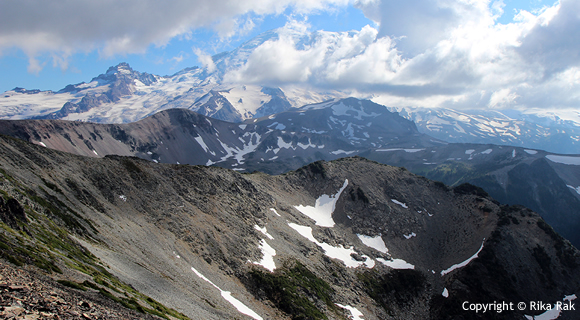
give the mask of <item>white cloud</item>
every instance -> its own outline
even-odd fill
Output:
[[[216,70],[216,66],[211,56],[207,54],[204,53],[201,49],[197,48],[192,48],[192,49],[197,56],[199,62],[202,63],[202,66],[207,69],[208,72],[212,72]]]
[[[362,96],[372,96],[379,102],[394,106],[408,106],[471,108],[518,108],[541,107],[577,108],[580,102],[580,0],[563,0],[535,12],[520,10],[511,24],[497,23],[503,12],[503,0],[316,0],[259,0],[255,1],[207,0],[175,0],[169,4],[151,0],[127,0],[121,3],[82,0],[61,2],[4,0],[0,14],[0,50],[15,47],[20,48],[29,55],[29,72],[39,72],[46,63],[37,59],[40,53],[51,52],[54,64],[67,68],[67,57],[76,52],[98,50],[104,56],[145,51],[150,44],[162,46],[175,37],[187,37],[196,28],[209,27],[225,38],[250,32],[261,15],[282,13],[291,6],[293,13],[310,13],[354,3],[370,19],[377,23],[378,27],[365,26],[361,30],[341,33],[320,31],[311,32],[307,22],[290,21],[286,26],[275,31],[275,36],[268,35],[252,40],[245,49],[237,52],[241,58],[221,62],[217,67],[211,57],[199,49],[193,49],[199,60],[210,71],[225,69],[224,79],[230,82],[275,85],[299,84],[344,90]]]
[[[175,62],[176,64],[182,62],[184,58],[184,54],[182,52],[180,55],[172,57],[170,60]]]
[[[518,95],[514,93],[509,89],[502,89],[500,90],[495,92],[491,95],[489,105],[492,108],[496,108],[504,106],[510,106],[515,102],[518,97]]]
[[[28,68],[27,68],[29,73],[37,74],[43,69],[44,65],[45,64],[42,64],[36,59],[32,57],[29,58],[29,63]]]
[[[312,33],[308,32],[308,24],[294,21],[277,30],[278,36],[266,41],[253,50],[248,57],[247,61],[241,68],[233,70],[226,74],[225,80],[231,82],[245,82],[266,84],[307,83],[320,86],[343,88],[365,84],[385,83],[391,80],[394,71],[399,67],[400,58],[393,46],[392,41],[388,38],[377,39],[378,31],[368,25],[357,32],[345,32],[339,33],[319,31]]]
[[[520,11],[513,23],[501,24],[496,21],[503,13],[503,1],[471,0],[416,0],[412,1],[378,0],[359,0],[356,4],[367,16],[381,24],[378,29],[367,26],[358,31],[339,33],[304,30],[309,26],[288,25],[276,31],[279,35],[257,46],[242,66],[227,73],[226,79],[233,82],[250,82],[264,84],[302,83],[327,88],[352,90],[360,95],[373,96],[376,100],[388,105],[399,106],[414,105],[428,107],[482,108],[577,107],[580,102],[578,76],[580,59],[580,1],[564,0],[537,12]]]
[[[253,27],[253,22],[249,20],[237,22],[240,16],[248,14],[260,15],[281,14],[288,7],[296,12],[307,13],[317,10],[327,10],[337,6],[345,6],[349,0],[261,0],[243,1],[221,0],[174,0],[169,2],[153,0],[97,1],[90,0],[58,1],[31,0],[27,1],[11,0],[3,0],[0,12],[0,52],[10,48],[20,48],[31,58],[30,70],[37,73],[43,66],[36,59],[42,53],[55,53],[61,57],[66,57],[72,53],[98,51],[104,58],[119,54],[142,53],[151,45],[164,46],[174,37],[187,35],[197,28],[204,27],[215,28],[220,36],[227,37],[241,31],[246,32]]]

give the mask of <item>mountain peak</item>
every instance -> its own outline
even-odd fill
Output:
[[[131,73],[134,71],[133,70],[128,63],[124,62],[122,62],[118,64],[119,65],[109,67],[109,68],[106,73],[107,74],[114,74],[118,72],[123,73]]]

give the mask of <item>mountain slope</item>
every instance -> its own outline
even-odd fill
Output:
[[[182,109],[167,110],[134,123],[117,125],[59,121],[0,121],[0,133],[16,137],[52,148],[86,156],[104,156],[110,154],[136,156],[157,162],[217,165],[238,170],[252,171],[259,170],[270,173],[281,173],[317,160],[331,160],[346,155],[377,147],[414,145],[418,147],[435,145],[431,138],[418,133],[414,124],[369,101],[362,101],[355,99],[342,99],[326,103],[327,109],[290,110],[279,115],[276,123],[273,116],[249,121],[244,124],[237,124],[208,118],[196,113]],[[309,123],[316,118],[319,123]]]
[[[472,110],[430,109],[405,107],[407,108],[388,108],[392,111],[397,112],[404,117],[415,122],[421,132],[445,141],[455,143],[473,143],[506,145],[545,150],[551,152],[569,154],[580,154],[580,119],[577,111],[557,110],[550,112],[535,110],[531,110],[526,113],[515,110]]]
[[[52,148],[85,156],[100,157],[111,154],[140,157],[152,161],[170,163],[214,165],[246,172],[260,171],[273,174],[283,173],[318,160],[331,160],[346,156],[359,155],[386,164],[405,167],[413,172],[454,186],[467,182],[483,188],[501,203],[525,205],[540,213],[546,221],[575,245],[580,247],[580,240],[576,231],[580,224],[580,169],[578,156],[566,156],[530,149],[492,145],[462,144],[449,144],[419,133],[414,123],[388,111],[384,107],[366,100],[349,98],[310,105],[238,124],[211,119],[187,110],[167,110],[135,123],[116,125],[58,121],[0,121],[0,132]]]
[[[580,224],[580,195],[573,185],[577,185],[580,174],[580,157],[568,155],[555,155],[542,151],[494,145],[460,144],[450,144],[434,148],[417,149],[406,152],[402,149],[377,149],[360,155],[382,163],[403,166],[415,173],[455,186],[467,182],[481,187],[501,203],[525,205],[540,213],[551,226],[577,246],[580,242],[576,231]]]
[[[14,229],[3,220],[0,231],[6,243],[16,246],[27,230],[35,241],[29,248],[43,244],[37,221],[52,221],[61,228],[61,238],[97,257],[110,274],[139,292],[192,318],[282,319],[287,318],[346,319],[350,309],[361,312],[365,319],[437,319],[456,316],[471,317],[474,312],[462,310],[458,301],[468,297],[474,301],[544,301],[552,304],[578,292],[580,253],[560,237],[536,214],[524,208],[501,206],[475,188],[467,185],[452,189],[412,174],[403,169],[382,165],[360,158],[315,163],[284,175],[242,174],[216,167],[158,164],[134,158],[111,156],[103,158],[81,157],[45,148],[0,135],[0,155],[2,199],[27,205],[26,216]],[[79,283],[99,279],[90,269],[72,268],[78,258],[54,246],[48,248],[47,259],[64,273],[52,275]],[[511,319],[541,312],[513,310],[481,317]],[[577,313],[563,312],[561,319],[578,317]],[[2,254],[12,253],[11,248],[1,247]],[[105,279],[98,281],[119,288]]]

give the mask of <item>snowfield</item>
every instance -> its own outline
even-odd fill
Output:
[[[332,215],[335,209],[337,201],[341,194],[348,184],[348,180],[345,181],[341,189],[335,194],[330,196],[325,194],[319,197],[315,202],[315,206],[302,206],[304,205],[295,206],[296,209],[305,215],[312,219],[316,221],[316,225],[324,227],[333,227],[335,223],[332,217]]]

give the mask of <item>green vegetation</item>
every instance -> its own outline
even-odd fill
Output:
[[[4,178],[5,179],[13,183],[16,181],[4,170],[5,169],[0,168],[0,173]]]
[[[88,290],[83,286],[84,285],[73,281],[65,280],[57,280],[57,282],[65,286],[76,289],[84,291]]]
[[[444,191],[448,191],[449,189],[449,188],[445,183],[438,181],[433,181],[434,185],[440,189]]]
[[[0,179],[10,180],[13,189],[6,189],[18,194],[18,198],[28,199],[32,205],[22,206],[18,200],[10,197],[4,186],[0,193],[0,197],[16,203],[18,207],[22,209],[24,218],[18,221],[18,231],[0,220],[0,257],[18,266],[33,265],[49,273],[63,273],[62,266],[80,271],[92,277],[93,281],[86,281],[79,283],[65,279],[57,280],[60,284],[72,288],[85,291],[91,289],[99,292],[104,296],[128,308],[144,313],[152,314],[167,319],[188,319],[185,315],[166,307],[149,297],[140,293],[130,286],[122,282],[105,269],[97,257],[71,237],[71,232],[75,232],[79,236],[87,238],[88,233],[87,226],[97,232],[90,222],[81,216],[56,197],[39,185],[37,191],[25,187],[14,180],[2,170]],[[59,186],[43,180],[45,186],[49,189],[60,194],[66,198]]]
[[[419,271],[402,269],[404,270],[394,270],[387,274],[382,275],[374,270],[365,271],[356,275],[364,285],[366,290],[370,297],[374,299],[378,304],[382,306],[384,310],[390,313],[393,305],[403,306],[407,304],[419,295],[426,285],[426,277]]]
[[[41,187],[38,188],[44,193],[44,197],[39,196],[34,190],[30,189],[25,190],[26,195],[32,200],[47,210],[53,215],[61,220],[69,228],[77,232],[86,233],[87,231],[84,225],[79,222],[79,220],[83,221],[85,225],[88,225],[94,232],[98,232],[90,222],[82,217],[76,212],[68,207],[61,201],[47,192]]]
[[[288,262],[285,267],[277,269],[274,273],[268,273],[256,269],[251,271],[250,275],[255,285],[255,287],[280,309],[288,314],[294,319],[327,319],[326,315],[316,307],[315,302],[320,301],[324,302],[329,309],[336,310],[337,308],[332,302],[331,297],[333,290],[326,282],[318,277],[299,262]],[[287,265],[294,265],[290,267]]]

